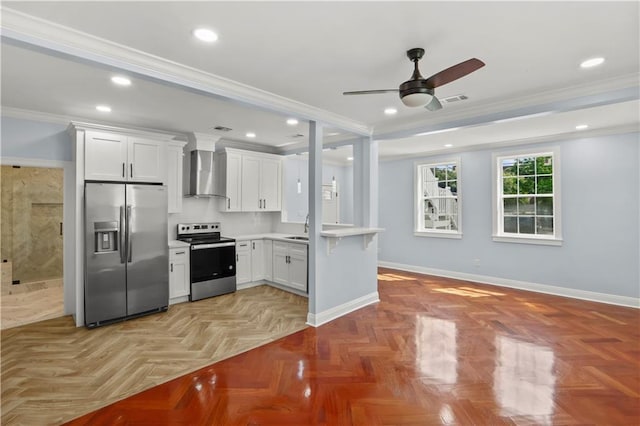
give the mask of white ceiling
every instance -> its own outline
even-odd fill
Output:
[[[639,3],[633,2],[262,2],[3,2],[1,7],[13,9],[184,65],[239,82],[382,129],[404,127],[425,128],[444,119],[451,122],[495,105],[562,91],[569,87],[580,87],[632,77],[639,75]],[[215,133],[211,128],[220,124],[234,129],[223,137],[288,148],[300,140],[294,134],[309,134],[305,121],[293,128],[283,123],[287,117],[134,75],[131,88],[116,88],[108,80],[115,70],[16,46],[2,40],[2,108],[43,112],[71,118],[179,132]],[[445,150],[444,143],[454,143],[453,148],[570,133],[578,122],[590,124],[590,130],[638,125],[638,102],[631,102],[565,110],[561,112],[497,125],[490,121],[455,131],[380,143],[381,157]],[[413,47],[425,47],[426,55],[419,65],[425,77],[474,56],[488,64],[483,69],[435,90],[439,99],[463,93],[470,100],[446,105],[438,112],[403,107],[396,94],[343,96],[342,91],[393,88],[410,77],[412,68],[404,52]],[[219,41],[208,46],[190,37],[195,26],[207,26],[219,33]],[[594,55],[606,57],[605,65],[587,70],[578,68],[581,61]],[[97,103],[111,104],[113,112],[106,116],[94,111]],[[384,107],[396,107],[399,113],[391,119],[383,114]],[[255,141],[244,137],[247,130],[259,134]]]

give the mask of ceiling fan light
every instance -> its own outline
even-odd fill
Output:
[[[431,101],[433,97],[430,93],[412,93],[408,94],[401,98],[401,100],[405,106],[410,107],[423,107]]]

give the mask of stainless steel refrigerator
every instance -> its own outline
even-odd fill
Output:
[[[91,182],[85,184],[85,326],[93,327],[136,316],[167,310],[169,296],[167,218],[167,194],[165,186],[157,185]]]

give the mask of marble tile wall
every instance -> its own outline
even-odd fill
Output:
[[[0,239],[0,257],[12,263],[12,278],[22,283],[62,277],[63,248],[61,230],[63,206],[63,169],[47,168],[1,166],[0,171],[1,204],[0,211],[1,224]]]

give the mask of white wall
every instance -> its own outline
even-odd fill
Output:
[[[304,223],[308,209],[308,157],[292,155],[284,157],[283,162],[283,208],[286,212],[286,222]],[[340,223],[354,223],[353,169],[352,165],[344,166],[323,163],[322,184],[331,184],[332,177],[335,176],[339,188]],[[301,193],[297,194],[297,178],[300,177],[302,189]]]
[[[73,224],[75,216],[75,190],[73,159],[73,145],[65,124],[41,122],[4,116],[1,117],[0,154],[2,158],[2,164],[7,164],[38,167],[55,167],[64,169],[63,246],[64,253],[63,268],[64,313],[67,315],[76,313],[76,296],[74,250],[76,237]]]
[[[3,115],[1,121],[1,156],[6,157],[33,158],[62,161],[72,161],[72,146],[71,139],[66,131],[67,124],[41,122],[10,117]]]
[[[245,234],[256,234],[272,232],[272,228],[275,221],[279,221],[280,216],[280,212],[220,212],[219,205],[222,202],[220,198],[195,198],[187,197],[183,199],[183,207],[181,213],[169,214],[169,239],[172,240],[176,237],[178,223],[221,222],[222,235],[232,236]]]
[[[559,247],[498,242],[492,242],[492,206],[491,179],[492,153],[509,152],[509,148],[466,152],[460,153],[462,177],[463,238],[459,240],[419,237],[413,236],[414,212],[414,163],[418,160],[437,161],[439,157],[430,157],[380,162],[379,224],[387,230],[379,236],[379,260],[383,263],[401,264],[422,268],[548,285],[574,290],[634,298],[640,297],[639,208],[639,133],[628,134],[579,139],[527,146],[519,146],[515,149],[544,149],[550,146],[559,146],[561,151],[561,192],[563,245]],[[474,266],[473,259],[479,259],[479,266]]]

